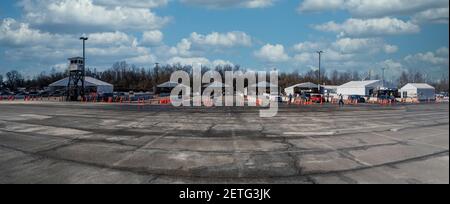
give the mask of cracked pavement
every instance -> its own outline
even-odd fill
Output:
[[[147,106],[115,104],[43,103],[0,102],[0,179],[0,183],[221,183],[389,183],[449,183],[449,104],[424,104],[384,106],[364,104],[339,108],[335,105],[291,106],[282,105],[276,118],[260,118],[258,108],[226,107],[204,108],[176,108],[168,106]]]

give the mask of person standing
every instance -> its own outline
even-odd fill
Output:
[[[293,96],[291,92],[288,97],[289,97],[289,104],[292,104]]]
[[[341,93],[339,96],[339,107],[343,107],[344,105],[343,95]]]

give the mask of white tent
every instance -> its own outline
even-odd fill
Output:
[[[367,81],[352,81],[342,85],[337,88],[337,94],[341,94],[345,96],[355,95],[362,96],[369,96],[373,94],[377,90],[381,87],[383,86],[382,81],[378,80],[371,80]]]
[[[114,85],[99,80],[91,77],[85,77],[85,87],[88,89],[95,89],[97,94],[108,94],[113,93],[114,89]],[[53,89],[58,89],[65,88],[67,87],[69,82],[69,78],[65,78],[48,85]],[[78,85],[81,86],[81,80]]]
[[[419,100],[435,100],[435,88],[430,85],[423,83],[409,83],[400,89],[401,94],[403,99],[404,98],[416,98]]]
[[[313,92],[315,89],[317,92],[318,88],[318,85],[315,84],[310,82],[305,82],[307,83],[302,83],[291,86],[285,89],[285,93],[288,95],[293,94],[291,95],[295,95],[295,90],[298,89],[305,90],[309,90],[309,92]]]

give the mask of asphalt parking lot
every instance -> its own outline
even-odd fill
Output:
[[[141,106],[137,105],[0,102],[0,179],[0,183],[202,183],[403,183],[449,183],[449,103],[438,104],[394,105],[390,106],[370,105],[347,106],[341,109],[335,105],[292,106],[281,106],[277,118],[260,118],[256,108],[233,108],[227,107],[205,108],[175,108],[168,106]]]

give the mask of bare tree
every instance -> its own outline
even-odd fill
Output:
[[[9,72],[6,74],[7,79],[6,84],[9,89],[10,87],[10,90],[15,90],[19,87],[24,85],[24,81],[25,81],[23,77],[18,71],[14,70]]]

